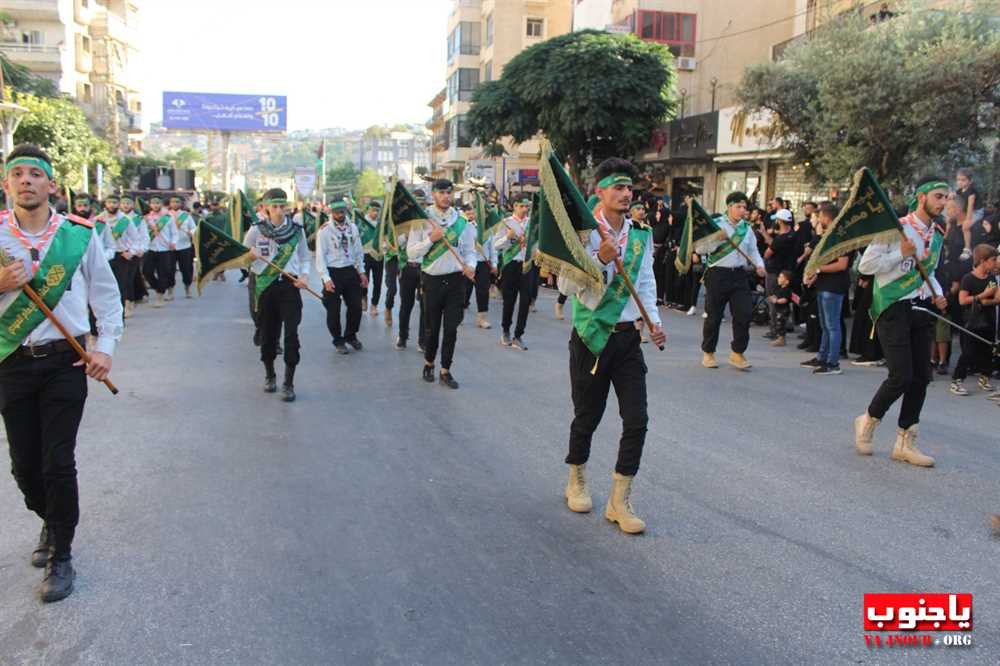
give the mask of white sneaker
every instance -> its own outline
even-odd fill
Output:
[[[686,313],[687,316],[694,316],[698,313],[696,307],[692,306]]]
[[[968,390],[964,388],[962,380],[956,380],[951,383],[949,390],[953,395],[960,396],[969,396]]]
[[[965,261],[972,257],[972,252],[970,248],[966,247],[962,251],[960,255],[960,260]]]

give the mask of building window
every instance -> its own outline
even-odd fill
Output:
[[[83,101],[86,103],[91,103],[93,98],[92,86],[88,83],[83,83]]]
[[[461,22],[459,26],[461,35],[460,44],[460,53],[463,55],[479,55],[481,46],[481,25],[477,22]]]
[[[91,53],[91,41],[89,36],[83,35],[81,37],[81,47],[84,53]]]
[[[120,90],[115,90],[115,101],[118,106],[124,108],[125,106],[125,101],[123,92]]]
[[[528,18],[526,21],[526,33],[528,38],[539,38],[543,37],[544,27],[544,19]]]
[[[450,120],[448,125],[449,133],[449,141],[450,145],[460,148],[466,148],[471,147],[472,143],[468,130],[468,125],[464,115],[454,117]]]
[[[642,39],[668,44],[673,55],[683,57],[693,57],[694,53],[696,33],[696,15],[682,13],[638,10],[637,33]]]
[[[33,30],[25,34],[25,42],[29,44],[40,46],[45,44],[44,36],[45,38],[44,32],[35,30]]]
[[[494,32],[493,13],[487,16],[485,29],[486,33],[485,43],[488,48],[493,45]]]
[[[471,101],[473,93],[479,83],[479,70],[471,68],[459,68],[453,73],[448,82],[448,99],[451,104],[460,101]]]
[[[485,63],[482,81],[493,81],[493,65],[492,60]]]

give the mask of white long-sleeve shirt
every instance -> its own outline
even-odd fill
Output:
[[[112,259],[117,254],[134,252],[139,243],[138,231],[132,222],[130,217],[119,211],[113,217],[106,212],[97,218],[106,224],[106,231],[110,234],[113,250]],[[115,228],[125,217],[128,217],[128,223],[121,234],[115,238]]]
[[[151,238],[148,245],[149,251],[158,252],[165,252],[173,249],[171,246],[176,244],[177,232],[176,225],[174,225],[171,217],[163,210],[158,213],[151,213],[146,216],[147,230],[147,236],[155,236],[155,238]]]
[[[656,304],[656,284],[653,269],[653,245],[651,235],[646,242],[637,279],[634,286],[652,322],[658,326],[662,324]],[[619,256],[624,263],[627,247],[621,241],[623,236],[627,236],[632,228],[631,220],[626,218],[619,233],[615,234],[613,228],[607,227],[619,251]],[[633,298],[629,297],[619,318],[619,322],[634,322],[641,318],[641,313]],[[597,254],[602,240],[599,231],[593,230],[589,237],[586,249],[598,264],[602,263]],[[575,294],[585,307],[594,310],[600,303],[600,297],[592,292],[579,291]],[[604,283],[609,285],[617,273],[616,264],[613,260],[603,265]],[[566,282],[560,278],[559,282],[560,290],[565,292]]]
[[[149,250],[150,239],[147,225],[144,217],[134,212],[129,215],[133,226],[136,231],[135,239],[136,243],[135,247],[131,251],[135,254],[143,254]]]
[[[489,239],[483,244],[476,242],[476,246],[477,262],[485,261],[494,266],[496,265],[496,252],[493,246],[493,239]],[[468,223],[473,226],[476,231],[476,236],[478,239],[478,223],[471,221]]]
[[[512,216],[504,220],[504,225],[499,225],[494,235],[493,242],[494,249],[498,256],[502,256],[513,244],[520,244],[525,235],[528,223],[528,219],[519,219],[516,217]],[[512,261],[519,261],[523,262],[525,258],[526,246],[522,245],[520,249]],[[508,230],[514,231],[515,237],[513,240],[508,237]]]
[[[352,267],[359,273],[364,272],[364,254],[359,232],[355,224],[346,220],[343,224],[328,222],[321,227],[316,237],[316,246],[315,259],[317,271],[325,283],[331,281],[327,268],[339,268]]]
[[[261,259],[256,260],[251,264],[250,271],[257,275],[263,272],[269,265],[262,259],[273,261],[280,247],[279,243],[261,234],[256,224],[249,229],[244,238],[243,244],[247,247],[255,248]],[[305,279],[309,274],[311,259],[304,230],[301,226],[296,225],[300,238],[294,252],[285,265],[283,270],[287,273]],[[292,224],[287,217],[282,224]]]
[[[93,351],[113,355],[124,330],[123,313],[117,282],[107,260],[101,237],[93,232],[90,241],[79,266],[71,279],[70,286],[63,294],[53,311],[73,337],[79,337],[90,332],[88,304],[96,317],[98,336]],[[34,275],[30,252],[13,233],[9,223],[0,224],[0,246],[12,258],[22,260],[29,277]],[[23,342],[24,346],[39,345],[65,338],[46,317]],[[0,312],[5,311],[22,291],[18,289],[0,294]],[[42,240],[45,230],[37,234],[32,234],[22,229],[24,235],[36,248]],[[43,262],[50,244],[39,249],[39,260]],[[62,225],[76,224],[59,215]]]
[[[176,212],[168,211],[168,213],[171,217],[176,231],[175,250],[184,250],[192,247],[192,236],[195,232],[197,226],[193,216],[185,211],[181,210]]]
[[[421,263],[424,257],[434,244],[429,237],[434,226],[431,222],[413,230],[409,233],[407,244],[408,261]],[[477,254],[475,246],[476,236],[475,228],[468,223],[457,242],[452,245],[466,267],[474,269],[477,262]],[[430,275],[445,275],[462,271],[462,266],[451,251],[446,251],[422,271]],[[459,212],[452,207],[443,213],[435,206],[427,210],[428,214],[434,223],[446,230],[458,220]]]
[[[747,233],[740,244],[739,249],[752,259],[755,268],[765,269],[765,265],[757,246],[756,237],[752,229],[748,229]],[[735,249],[721,259],[709,265],[708,268],[716,267],[725,268],[746,268],[746,258]],[[725,233],[731,239],[735,233],[736,227],[725,215],[716,219],[717,224]],[[710,251],[714,252],[724,245],[728,245],[729,241],[723,240]]]
[[[858,267],[859,272],[868,275],[873,275],[878,285],[883,286],[896,280],[914,269],[916,258],[923,258],[928,248],[920,232],[927,234],[930,228],[913,213],[902,220],[903,231],[916,247],[916,257],[904,258],[900,249],[901,238],[894,238],[889,241],[877,241],[870,243],[861,258]],[[919,287],[900,299],[907,300],[916,298],[927,299],[933,296],[927,284],[921,280]],[[935,276],[936,266],[927,271],[937,295],[945,294]],[[920,231],[911,226],[911,222],[917,225]]]

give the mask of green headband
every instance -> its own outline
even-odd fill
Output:
[[[607,188],[616,185],[632,185],[633,183],[632,179],[627,174],[621,173],[613,173],[598,182],[598,187]]]
[[[288,205],[288,200],[283,198],[276,198],[272,199],[266,199],[262,201],[263,204],[268,205]]]
[[[23,157],[16,157],[7,161],[5,175],[10,173],[11,169],[19,165],[25,165],[35,167],[40,169],[47,175],[49,179],[53,179],[53,172],[51,164],[46,161],[39,158],[25,156]]]
[[[347,203],[342,201],[340,201],[331,203],[330,207],[332,211],[341,210],[345,210],[348,208]]]
[[[630,205],[630,209],[638,208],[642,208],[645,209],[645,204],[640,201],[636,201],[638,202],[634,202]]]
[[[918,201],[917,196],[920,194],[926,194],[935,189],[943,189],[948,190],[950,187],[948,183],[941,181],[932,181],[919,186],[910,201],[908,208],[909,212],[914,212],[918,206]]]

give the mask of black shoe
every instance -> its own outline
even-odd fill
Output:
[[[948,375],[949,373],[948,365],[947,364],[943,364],[938,367],[936,371],[938,375]]]
[[[423,370],[422,377],[425,382],[432,383],[434,382],[434,366],[425,364]]]
[[[75,574],[70,557],[60,558],[50,557],[45,566],[45,574],[40,589],[40,595],[43,602],[50,603],[64,599],[72,593]]]
[[[394,347],[397,350],[405,350],[407,346],[407,341],[402,338],[397,338]]]
[[[796,348],[800,350],[804,350],[808,349],[810,345],[808,341],[803,341],[796,346]]]
[[[282,389],[282,401],[287,402],[294,402],[296,398],[293,385],[285,384]]]
[[[49,556],[51,543],[47,527],[43,524],[39,538],[38,544],[32,553],[31,560],[32,567],[43,568],[46,566]]]
[[[843,374],[839,364],[823,364],[813,370],[813,374],[820,375],[838,375]]]
[[[344,342],[334,343],[336,349],[338,354],[347,355],[349,352]]]
[[[510,345],[515,349],[523,351],[527,351],[528,349],[527,345],[523,341],[520,337],[515,337]]]
[[[777,337],[773,332],[769,332],[762,335],[762,338],[768,340],[773,340]]]
[[[459,389],[459,384],[453,377],[450,372],[446,373],[442,372],[439,379],[440,384],[452,389]]]
[[[363,347],[362,343],[356,338],[349,340],[347,340],[347,344],[351,346],[355,351],[362,351]]]
[[[254,330],[253,341],[254,345],[259,347],[261,343],[261,333],[259,328]]]
[[[813,368],[813,369],[821,367],[824,364],[817,358],[813,358],[800,363],[801,367],[809,368]]]

